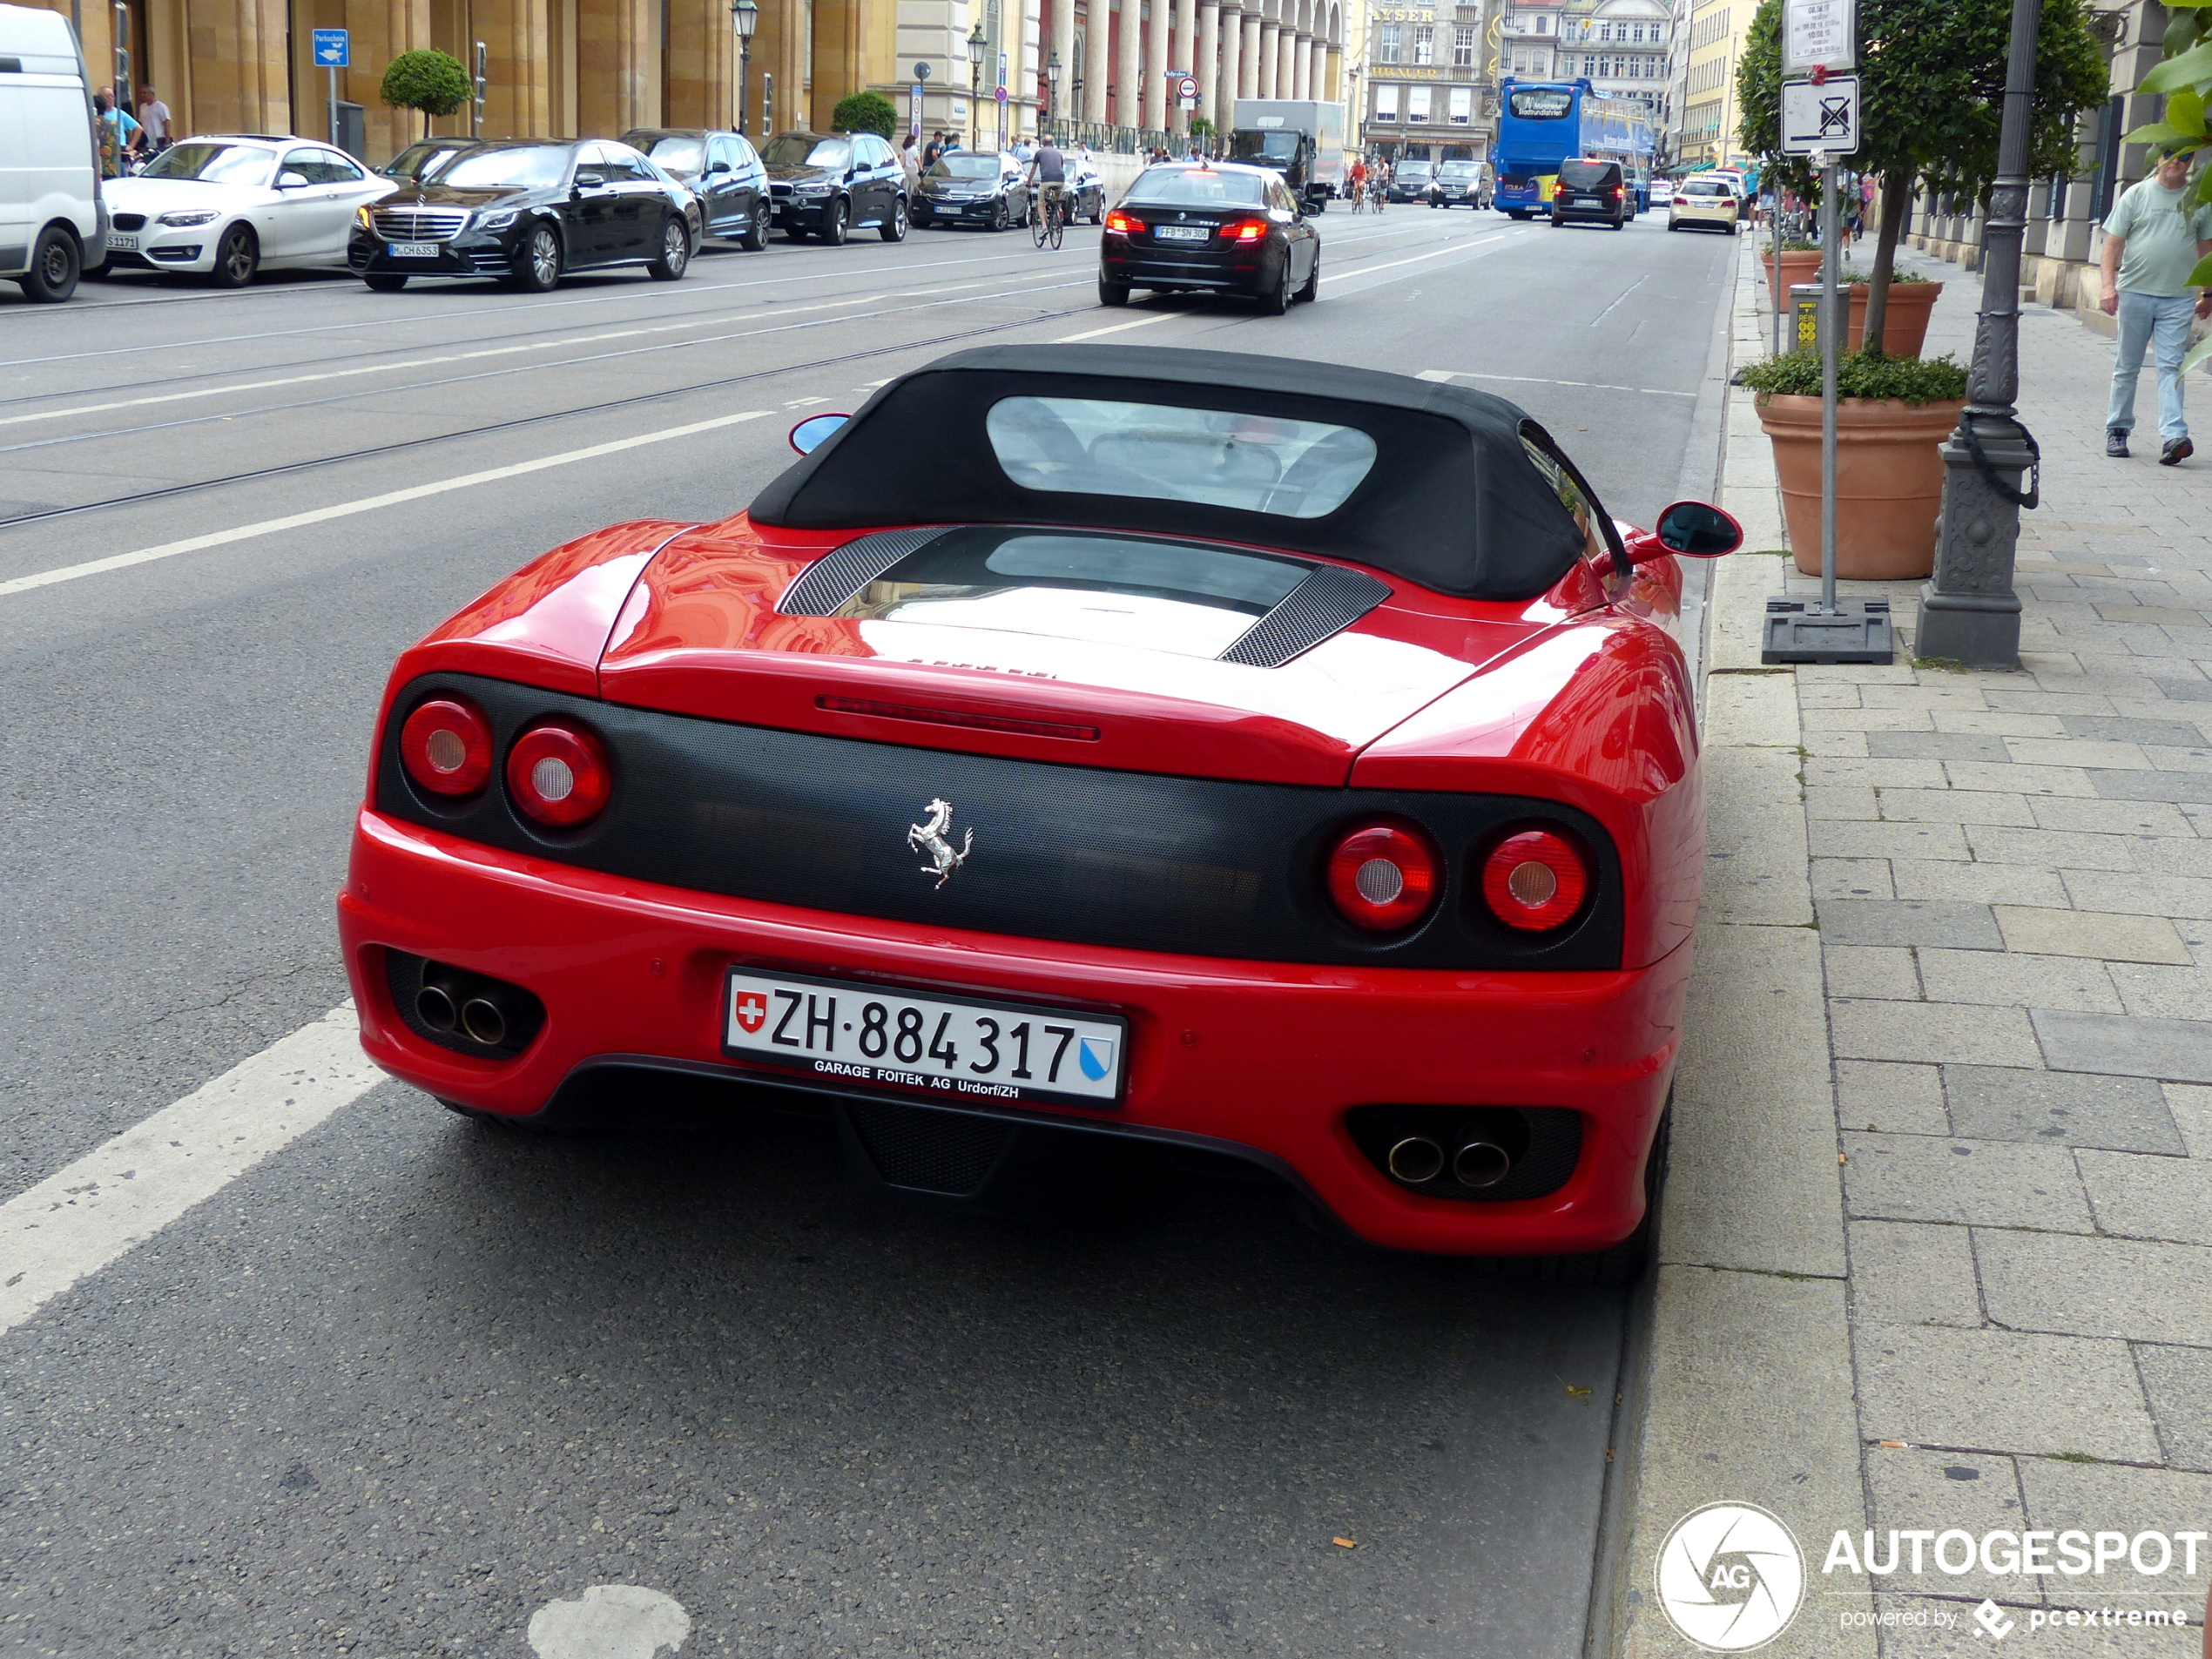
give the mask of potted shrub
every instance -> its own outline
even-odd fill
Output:
[[[1880,350],[1882,354],[1912,358],[1920,355],[1932,310],[1945,285],[1913,272],[1892,272]],[[1865,313],[1871,298],[1871,279],[1868,273],[1845,273],[1849,287],[1849,313],[1845,348],[1855,352],[1863,347]]]
[[[1939,447],[1953,430],[1965,403],[1966,370],[1947,354],[1930,361],[1853,350],[1839,356],[1837,486],[1837,574],[1853,580],[1896,580],[1928,576],[1932,570],[1944,475]],[[1763,428],[1772,442],[1791,548],[1800,572],[1818,574],[1822,553],[1822,390],[1820,358],[1811,351],[1797,351],[1749,365],[1742,373],[1742,383],[1754,393]]]
[[[1797,239],[1785,239],[1780,242],[1781,301],[1786,307],[1788,293],[1794,285],[1818,281],[1822,256],[1817,244]],[[1772,286],[1776,260],[1775,245],[1770,239],[1758,263],[1763,277]]]

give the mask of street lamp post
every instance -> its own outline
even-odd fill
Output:
[[[1946,473],[1935,573],[1923,588],[1916,654],[1976,668],[2018,668],[2020,602],[2012,585],[2020,508],[2037,505],[2038,488],[2020,489],[2023,476],[2040,465],[2039,448],[2017,417],[2020,267],[2028,191],[2028,162],[2040,0],[2013,0],[1997,173],[1983,239],[1985,281],[1965,411],[1942,452]]]
[[[980,95],[980,78],[981,64],[988,44],[980,17],[967,41],[967,48],[971,64],[971,83],[970,132],[971,148],[980,148],[980,114],[977,105]]]
[[[760,10],[755,0],[732,0],[731,11],[740,54],[740,74],[738,84],[736,131],[741,134],[746,133],[750,44],[758,28]]]
[[[1045,71],[1050,118],[1056,123],[1061,119],[1059,85],[1063,71],[1063,66],[1058,54],[1055,51],[1046,64]]]

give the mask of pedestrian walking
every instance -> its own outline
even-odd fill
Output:
[[[144,132],[143,148],[147,155],[157,155],[169,148],[172,140],[172,117],[168,106],[159,99],[154,87],[149,84],[140,86],[136,114]]]
[[[115,104],[112,88],[104,86],[96,93],[93,101],[99,139],[102,178],[117,179],[127,175],[130,163],[139,154],[140,124]]]
[[[934,132],[927,145],[924,146],[921,165],[925,172],[932,168],[943,152],[945,134],[941,131]]]
[[[2101,255],[2101,309],[2118,319],[2118,340],[2107,421],[2107,455],[2128,458],[2138,383],[2147,345],[2155,352],[2159,395],[2160,464],[2174,466],[2195,453],[2185,416],[2182,364],[2189,347],[2192,319],[2212,316],[2212,293],[2193,294],[2188,280],[2195,265],[2212,251],[2212,209],[2190,201],[2190,152],[2163,152],[2155,172],[2125,191],[2106,219]]]

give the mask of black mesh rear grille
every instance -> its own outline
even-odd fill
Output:
[[[873,1165],[887,1184],[951,1196],[965,1196],[981,1190],[1018,1131],[1017,1125],[1003,1121],[890,1103],[847,1101],[844,1109]]]
[[[490,846],[620,876],[745,899],[978,932],[1229,959],[1448,968],[1604,969],[1620,966],[1622,914],[1618,858],[1595,819],[1555,802],[1501,795],[1311,787],[1134,772],[740,725],[596,702],[472,676],[427,675],[403,690],[387,724],[375,793],[379,811]],[[499,759],[526,723],[561,715],[589,725],[608,746],[616,779],[610,806],[585,830],[555,833],[535,829],[508,806],[499,776],[478,796],[455,804],[415,790],[397,758],[405,715],[431,696],[448,692],[474,699],[490,720]],[[1322,877],[1328,853],[1347,831],[1380,819],[1419,824],[1445,855],[1444,889],[1427,919],[1404,935],[1376,935],[1351,928],[1328,906]],[[1479,897],[1479,860],[1514,828],[1548,826],[1581,843],[1595,863],[1594,890],[1581,915],[1554,934],[1515,934],[1491,917]],[[936,798],[950,801],[956,846],[974,833],[973,855],[941,887],[907,837]]]
[[[946,533],[944,526],[875,533],[845,544],[808,567],[778,605],[779,612],[789,615],[827,616],[896,563]]]
[[[1390,597],[1391,588],[1377,578],[1339,566],[1318,568],[1223,653],[1220,660],[1269,668],[1278,667],[1364,617]]]

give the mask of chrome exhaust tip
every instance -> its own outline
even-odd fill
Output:
[[[1428,1136],[1415,1135],[1402,1139],[1390,1148],[1386,1163],[1391,1176],[1404,1184],[1418,1185],[1435,1178],[1444,1169],[1445,1155],[1441,1144]]]
[[[1476,1189],[1493,1187],[1503,1180],[1513,1168],[1510,1155],[1494,1143],[1473,1138],[1459,1146],[1453,1156],[1452,1167],[1454,1178],[1463,1186]]]
[[[486,1047],[496,1047],[506,1039],[509,1027],[505,1014],[497,1003],[488,997],[476,996],[465,1002],[460,1011],[461,1028],[470,1039]]]
[[[448,1033],[455,1029],[460,1017],[454,996],[446,986],[434,981],[424,983],[416,993],[414,1004],[416,1015],[424,1026],[435,1032]]]

